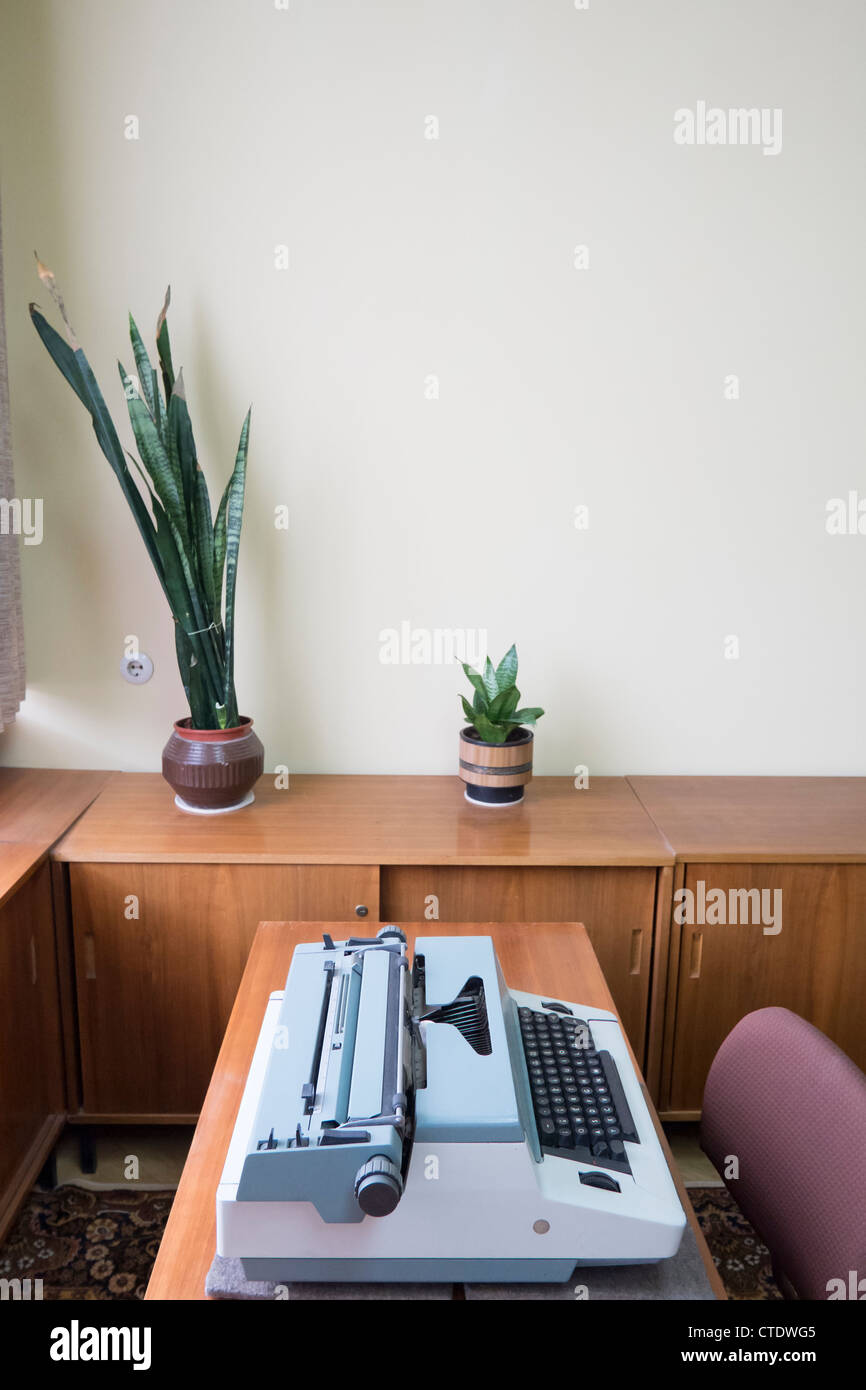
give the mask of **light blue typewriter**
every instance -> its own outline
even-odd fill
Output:
[[[248,1279],[287,1281],[565,1282],[578,1265],[654,1262],[676,1254],[686,1220],[618,1023],[609,1012],[507,989],[489,937],[418,937],[411,969],[403,931],[387,925],[374,937],[297,945],[285,990],[270,997],[217,1194],[217,1251],[241,1259]]]

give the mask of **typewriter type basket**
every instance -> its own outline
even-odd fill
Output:
[[[459,774],[465,785],[465,794],[467,799],[480,805],[499,806],[513,804],[523,799],[525,785],[531,780],[532,772],[533,732],[524,728],[516,729],[502,745],[481,741],[470,725],[460,732]]]

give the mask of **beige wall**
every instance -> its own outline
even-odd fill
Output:
[[[254,402],[246,523],[240,565],[238,688],[241,708],[255,716],[270,765],[321,771],[452,772],[463,675],[445,666],[382,665],[378,634],[408,619],[417,628],[486,628],[494,655],[518,641],[525,698],[549,709],[538,730],[536,770],[852,773],[866,771],[862,630],[866,537],[827,534],[826,503],[859,488],[863,497],[865,10],[860,0],[592,1],[584,12],[565,0],[292,0],[286,13],[267,0],[5,0],[0,120],[10,378],[18,494],[44,498],[44,543],[22,549],[30,694],[0,753],[6,763],[155,769],[172,719],[185,712],[167,613],[126,507],[81,410],[39,344],[25,311],[31,297],[48,307],[33,270],[33,248],[56,271],[80,338],[119,417],[124,408],[114,358],[126,357],[126,309],[151,331],[166,282],[173,283],[172,333],[213,492],[227,475],[246,404]],[[673,112],[697,105],[782,108],[783,147],[676,145]],[[118,671],[125,634],[136,634],[157,668],[148,686],[125,685]],[[273,528],[276,505],[290,506],[289,533]],[[275,246],[289,245],[290,269],[275,269]],[[574,269],[575,245],[589,246],[589,269]],[[139,117],[140,139],[124,139],[126,116]],[[739,376],[740,399],[725,399],[727,375]],[[739,637],[740,660],[725,660],[727,636]],[[589,506],[589,529],[573,526],[579,504]],[[439,377],[439,400],[424,397],[428,376]]]

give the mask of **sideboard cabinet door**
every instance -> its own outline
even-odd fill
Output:
[[[5,1215],[6,1199],[15,1200],[14,1185],[48,1118],[65,1112],[62,1051],[49,865],[44,864],[0,907],[0,1130],[0,1219]]]
[[[638,1061],[643,1062],[656,884],[655,868],[548,867],[395,867],[382,868],[381,893],[382,920],[429,921],[430,933],[435,934],[437,922],[566,921],[584,923]],[[556,977],[550,979],[549,990],[555,995]]]
[[[668,1022],[673,1034],[665,1114],[694,1113],[701,1109],[704,1085],[714,1055],[727,1034],[744,1015],[766,1006],[783,1006],[806,1018],[838,1044],[861,1068],[866,1069],[866,1032],[863,1013],[866,996],[866,864],[689,864],[684,885],[691,897],[674,903],[674,931],[680,931],[675,1016]],[[676,921],[677,914],[707,918],[721,917],[723,901],[725,921]]]
[[[202,1103],[257,925],[260,920],[343,920],[358,924],[357,906],[368,908],[367,922],[378,917],[378,868],[349,866],[136,864],[74,864],[70,866],[71,893],[81,1053],[83,1110],[86,1114],[151,1116],[194,1115]]]

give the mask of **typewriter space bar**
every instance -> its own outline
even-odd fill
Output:
[[[383,1085],[391,953],[385,950],[371,950],[364,953],[349,1102],[349,1116],[358,1119],[379,1115],[382,1103]]]

